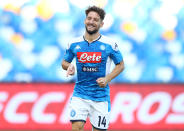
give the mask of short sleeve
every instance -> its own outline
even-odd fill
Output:
[[[74,54],[72,50],[72,45],[69,43],[64,56],[64,60],[70,63],[71,63],[74,57]]]
[[[111,50],[110,57],[113,61],[115,64],[119,64],[123,59],[123,57],[120,51],[119,51],[117,43],[113,43],[111,46]]]

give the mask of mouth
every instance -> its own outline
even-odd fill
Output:
[[[86,27],[86,31],[90,34],[93,34],[97,32],[98,30],[99,29],[95,26],[91,24],[84,26]]]
[[[94,29],[96,27],[93,25],[88,25],[87,28],[90,29]]]

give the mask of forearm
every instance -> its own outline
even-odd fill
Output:
[[[121,63],[115,66],[115,67],[110,74],[109,74],[105,77],[107,81],[108,82],[109,82],[121,73],[124,69],[124,62],[122,61]]]
[[[64,60],[62,62],[62,68],[67,71],[66,74],[67,78],[69,75],[74,75],[75,73],[75,69],[74,65]]]
[[[62,62],[62,68],[65,70],[67,70],[69,66],[71,63],[68,62],[64,60]]]

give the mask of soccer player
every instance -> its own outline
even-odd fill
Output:
[[[75,68],[73,64],[71,64],[73,58],[76,58],[77,75],[77,79],[73,93],[70,103],[70,120],[72,123],[72,131],[83,131],[84,125],[88,116],[92,125],[92,130],[95,131],[107,130],[109,125],[110,113],[111,106],[110,105],[110,91],[108,83],[114,78],[120,74],[124,69],[124,64],[122,55],[118,49],[118,45],[114,41],[109,38],[105,36],[100,34],[99,29],[103,26],[103,22],[105,15],[105,11],[101,8],[95,6],[91,6],[85,10],[86,16],[84,22],[86,30],[83,36],[76,38],[70,41],[63,60],[62,63],[62,68],[67,71],[67,75],[75,75]],[[110,66],[112,60],[115,64],[114,68],[110,73]]]

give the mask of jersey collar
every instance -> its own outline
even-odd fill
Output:
[[[99,40],[102,36],[101,34],[99,37],[91,42],[92,43]],[[87,39],[85,39],[84,35],[83,38],[85,41],[89,43]]]

